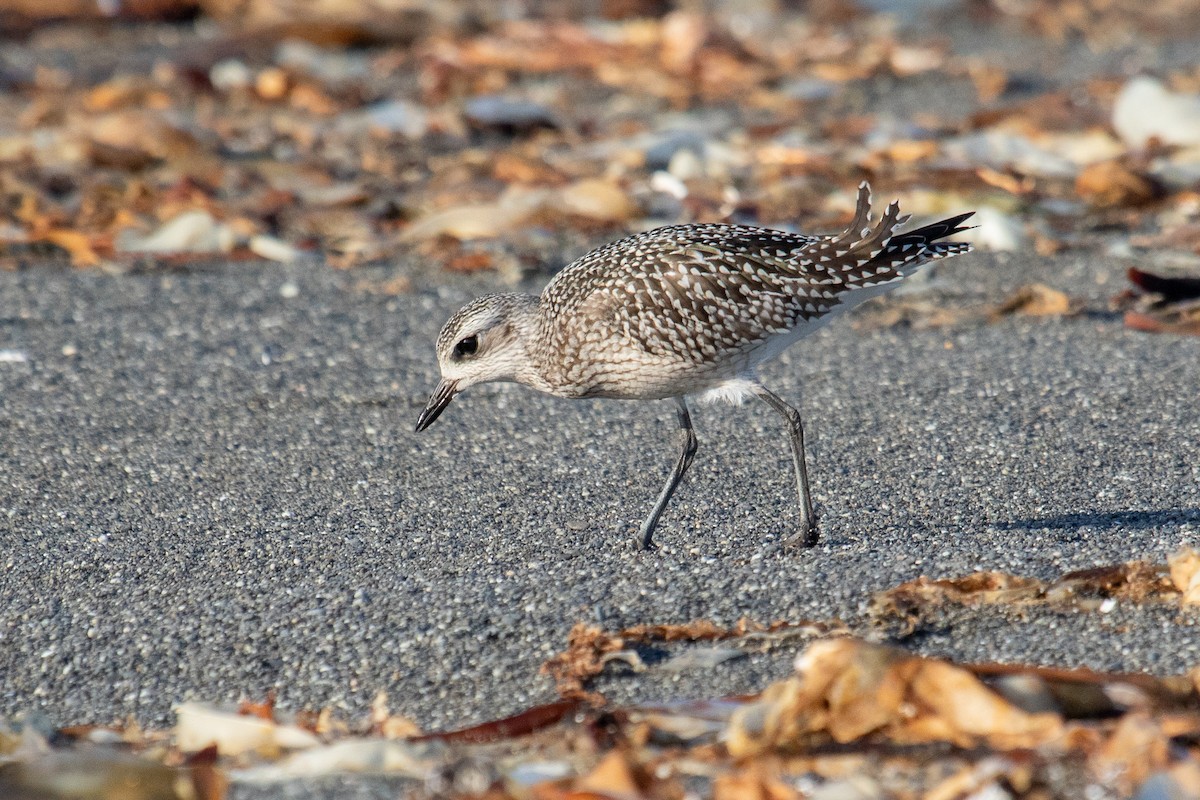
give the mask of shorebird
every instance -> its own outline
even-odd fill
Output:
[[[415,424],[418,433],[432,424],[458,394],[476,383],[513,381],[562,398],[673,399],[680,432],[680,449],[675,465],[639,532],[638,543],[648,549],[660,517],[697,452],[697,443],[689,411],[689,400],[738,402],[757,396],[786,420],[799,500],[799,531],[785,541],[810,547],[818,543],[817,524],[809,489],[800,413],[759,382],[755,369],[845,310],[886,291],[928,262],[970,251],[969,243],[940,241],[967,228],[961,225],[973,211],[905,232],[895,232],[907,220],[893,201],[879,220],[871,225],[869,185],[859,186],[856,213],[848,228],[838,235],[812,236],[742,225],[690,224],[667,226],[624,238],[589,252],[557,274],[539,296],[516,293],[489,294],[465,305],[444,324],[435,346],[442,377]]]

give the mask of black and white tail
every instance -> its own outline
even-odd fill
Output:
[[[975,213],[969,212],[909,231],[894,234],[895,228],[907,221],[910,216],[900,216],[897,202],[890,203],[878,223],[873,226],[869,225],[870,205],[870,190],[867,182],[860,184],[855,218],[843,233],[825,240],[825,246],[835,252],[842,268],[840,272],[848,287],[872,287],[890,283],[911,274],[919,267],[931,261],[968,252],[973,248],[969,243],[939,241],[971,227],[960,225]]]

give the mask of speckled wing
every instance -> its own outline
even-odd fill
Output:
[[[605,364],[628,367],[634,361],[646,381],[653,381],[656,367],[664,385],[685,372],[691,380],[704,373],[716,380],[737,376],[757,363],[769,343],[771,352],[788,345],[841,304],[856,305],[855,294],[865,299],[929,260],[965,251],[969,245],[933,241],[956,231],[966,215],[893,237],[894,228],[903,221],[894,202],[875,226],[869,226],[869,197],[865,188],[861,190],[855,219],[843,234],[817,237],[744,226],[709,224],[672,226],[629,237],[593,251],[565,269],[546,288],[541,297],[546,339],[559,354],[568,354],[565,379],[578,383],[604,383]],[[591,365],[586,375],[571,367],[576,363]],[[653,390],[669,397],[669,385]],[[600,386],[589,393],[612,394]]]

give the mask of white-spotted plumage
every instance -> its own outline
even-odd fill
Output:
[[[806,544],[815,544],[815,524],[808,493],[799,415],[756,381],[755,368],[847,309],[889,289],[924,263],[970,251],[970,244],[941,241],[963,229],[964,214],[907,232],[895,232],[904,221],[894,201],[878,222],[870,224],[869,186],[861,185],[855,217],[843,234],[811,236],[740,225],[712,224],[673,225],[630,236],[593,250],[561,271],[538,296],[507,293],[478,298],[451,317],[440,333],[436,347],[443,378],[418,421],[418,431],[428,426],[457,394],[472,384],[488,381],[516,381],[553,395],[570,398],[675,399],[685,448],[641,533],[646,546],[662,510],[690,461],[696,446],[684,397],[735,402],[756,394],[788,419],[801,503],[801,537]]]

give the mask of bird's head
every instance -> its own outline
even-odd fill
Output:
[[[421,431],[432,424],[458,393],[477,383],[518,380],[521,373],[529,369],[529,360],[524,341],[537,305],[537,298],[527,295],[506,293],[488,295],[475,300],[460,309],[444,325],[435,345],[442,378],[417,421],[416,430]]]

